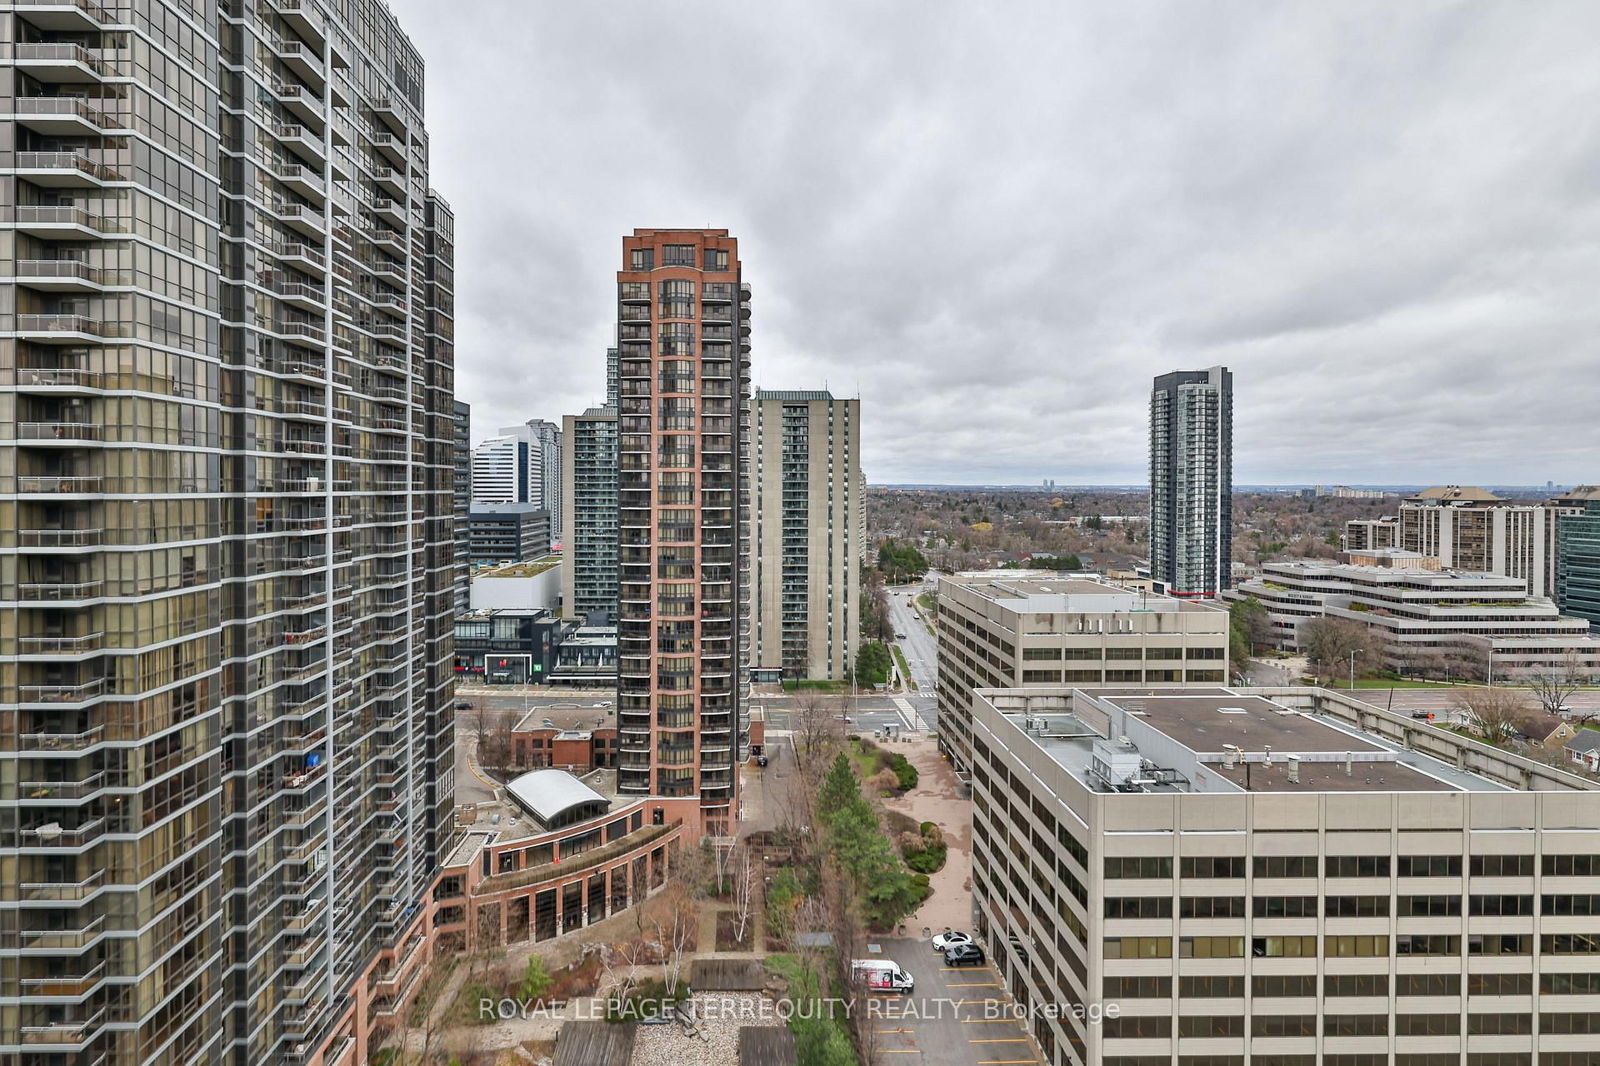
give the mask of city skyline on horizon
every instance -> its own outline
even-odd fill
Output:
[[[1600,217],[1587,210],[1591,153],[1569,128],[1600,83],[1583,43],[1600,30],[1600,10],[1347,7],[1204,11],[1171,5],[1108,14],[1088,4],[1033,9],[1027,38],[997,37],[978,9],[909,27],[890,11],[817,5],[719,13],[718,60],[702,65],[696,95],[725,102],[712,112],[670,86],[681,57],[706,52],[698,20],[648,8],[614,20],[604,9],[524,7],[486,2],[464,9],[397,0],[391,5],[428,54],[433,161],[461,219],[461,396],[472,403],[479,434],[530,416],[582,412],[603,394],[598,356],[613,340],[604,279],[616,239],[638,226],[717,225],[741,234],[744,259],[764,279],[759,384],[767,388],[826,388],[870,406],[861,465],[871,482],[1029,482],[1053,469],[1085,482],[1144,478],[1144,382],[1179,366],[1229,365],[1235,375],[1239,482],[1456,482],[1460,456],[1473,456],[1477,481],[1589,481],[1600,434],[1573,382],[1581,379],[1600,317],[1592,293]],[[743,150],[707,168],[704,147],[731,131]],[[484,143],[503,143],[501,166],[479,167]],[[963,64],[936,68],[920,57],[959,52]],[[540,63],[519,61],[525,40],[542,41]]]

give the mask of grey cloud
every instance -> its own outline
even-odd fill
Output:
[[[1600,428],[1591,411],[1600,274],[1599,136],[1589,118],[1600,75],[1592,59],[1600,12],[1593,4],[1301,3],[1032,4],[784,3],[575,4],[390,0],[426,58],[435,183],[458,212],[458,383],[481,435],[507,423],[579,410],[599,397],[621,236],[636,226],[723,225],[738,236],[754,298],[755,376],[766,387],[829,387],[865,401],[864,465],[873,481],[1141,481],[1145,468],[1145,404],[1151,374],[1226,362],[1236,373],[1236,477],[1241,481],[1593,481]]]

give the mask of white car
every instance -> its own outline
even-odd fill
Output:
[[[941,953],[950,948],[960,945],[972,944],[972,939],[967,933],[956,931],[948,931],[937,935],[932,938],[932,945],[935,952]]]

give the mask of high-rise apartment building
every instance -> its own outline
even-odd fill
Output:
[[[618,347],[611,347],[606,350],[605,381],[605,401],[603,406],[614,408],[618,406],[619,392],[619,364],[620,356]]]
[[[748,292],[743,285],[736,241],[724,230],[639,230],[623,240],[622,268],[618,271],[620,576],[618,789],[623,793],[698,797],[706,834],[730,836],[735,813],[739,754],[742,746],[748,538],[743,528],[746,467],[744,420],[748,401]]]
[[[850,676],[859,627],[860,558],[865,549],[865,492],[860,468],[860,400],[835,398],[827,391],[756,391],[753,407],[751,524],[753,538],[751,591],[753,621],[752,666],[759,671],[782,671],[783,677],[841,680]]]
[[[0,1060],[22,1066],[303,1063],[357,1039],[354,1001],[373,969],[417,932],[442,855],[452,843],[452,214],[428,187],[421,60],[382,2],[93,2],[10,4],[0,20],[0,457],[0,811]]]
[[[1600,485],[1584,485],[1564,494],[1554,502],[1564,507],[1559,519],[1557,586],[1558,602],[1563,613],[1587,619],[1593,625],[1600,626]]]
[[[1349,520],[1344,524],[1343,545],[1345,551],[1369,551],[1396,547],[1399,529],[1398,521],[1393,515],[1379,518]]]
[[[468,521],[472,499],[472,450],[470,440],[470,404],[457,400],[454,405],[454,417],[452,449],[454,479],[453,487],[454,555],[456,570],[454,603],[458,612],[468,610],[470,598],[470,575]]]
[[[1228,691],[1073,690],[1065,687],[979,691],[973,696],[973,929],[1012,1000],[1004,1014],[1022,1019],[1052,1066],[1591,1066],[1600,1029],[1600,929],[1592,912],[1600,884],[1600,795],[1594,781],[1327,689]]]
[[[563,484],[564,527],[568,531],[563,549],[562,586],[563,614],[583,621],[595,615],[603,615],[603,624],[616,624],[618,587],[618,415],[614,407],[594,407],[580,415],[564,417]]]
[[[562,477],[564,441],[560,425],[541,419],[530,419],[524,428],[531,436],[534,449],[529,458],[535,463],[534,475],[530,480],[530,493],[528,502],[536,504],[550,513],[553,539],[561,543],[564,534],[563,517],[564,510]]]
[[[472,489],[474,501],[493,504],[513,504],[530,502],[532,480],[537,463],[530,441],[512,431],[502,431],[502,435],[485,439],[472,450]]]
[[[1582,509],[1559,498],[1537,503],[1522,503],[1506,500],[1479,487],[1451,485],[1429,488],[1403,501],[1399,507],[1396,547],[1439,559],[1443,567],[1466,571],[1494,573],[1525,580],[1532,595],[1555,597],[1559,517]]]
[[[1152,577],[1169,593],[1180,596],[1214,596],[1231,582],[1231,518],[1232,375],[1224,366],[1198,371],[1180,371],[1156,376],[1150,404],[1150,533]]]

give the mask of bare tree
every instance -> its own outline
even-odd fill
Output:
[[[837,700],[816,692],[805,692],[797,699],[791,718],[791,730],[799,773],[803,779],[820,779],[821,774],[833,760],[844,741],[844,724],[842,706]]]
[[[1319,677],[1326,679],[1338,676],[1354,657],[1354,669],[1358,677],[1380,668],[1384,660],[1383,643],[1371,627],[1349,619],[1319,617],[1306,620],[1300,625],[1299,642]]]
[[[1567,701],[1581,686],[1585,678],[1581,662],[1574,653],[1568,653],[1559,664],[1528,678],[1530,692],[1545,710],[1552,713],[1559,713],[1566,705]]]
[[[1456,694],[1457,705],[1467,720],[1470,728],[1483,740],[1490,743],[1500,743],[1514,738],[1531,723],[1532,709],[1521,690],[1506,688],[1485,688],[1473,687],[1460,689]]]
[[[734,875],[734,915],[736,938],[740,943],[744,942],[752,914],[752,901],[755,877],[751,850],[747,845],[740,848],[740,855]]]

